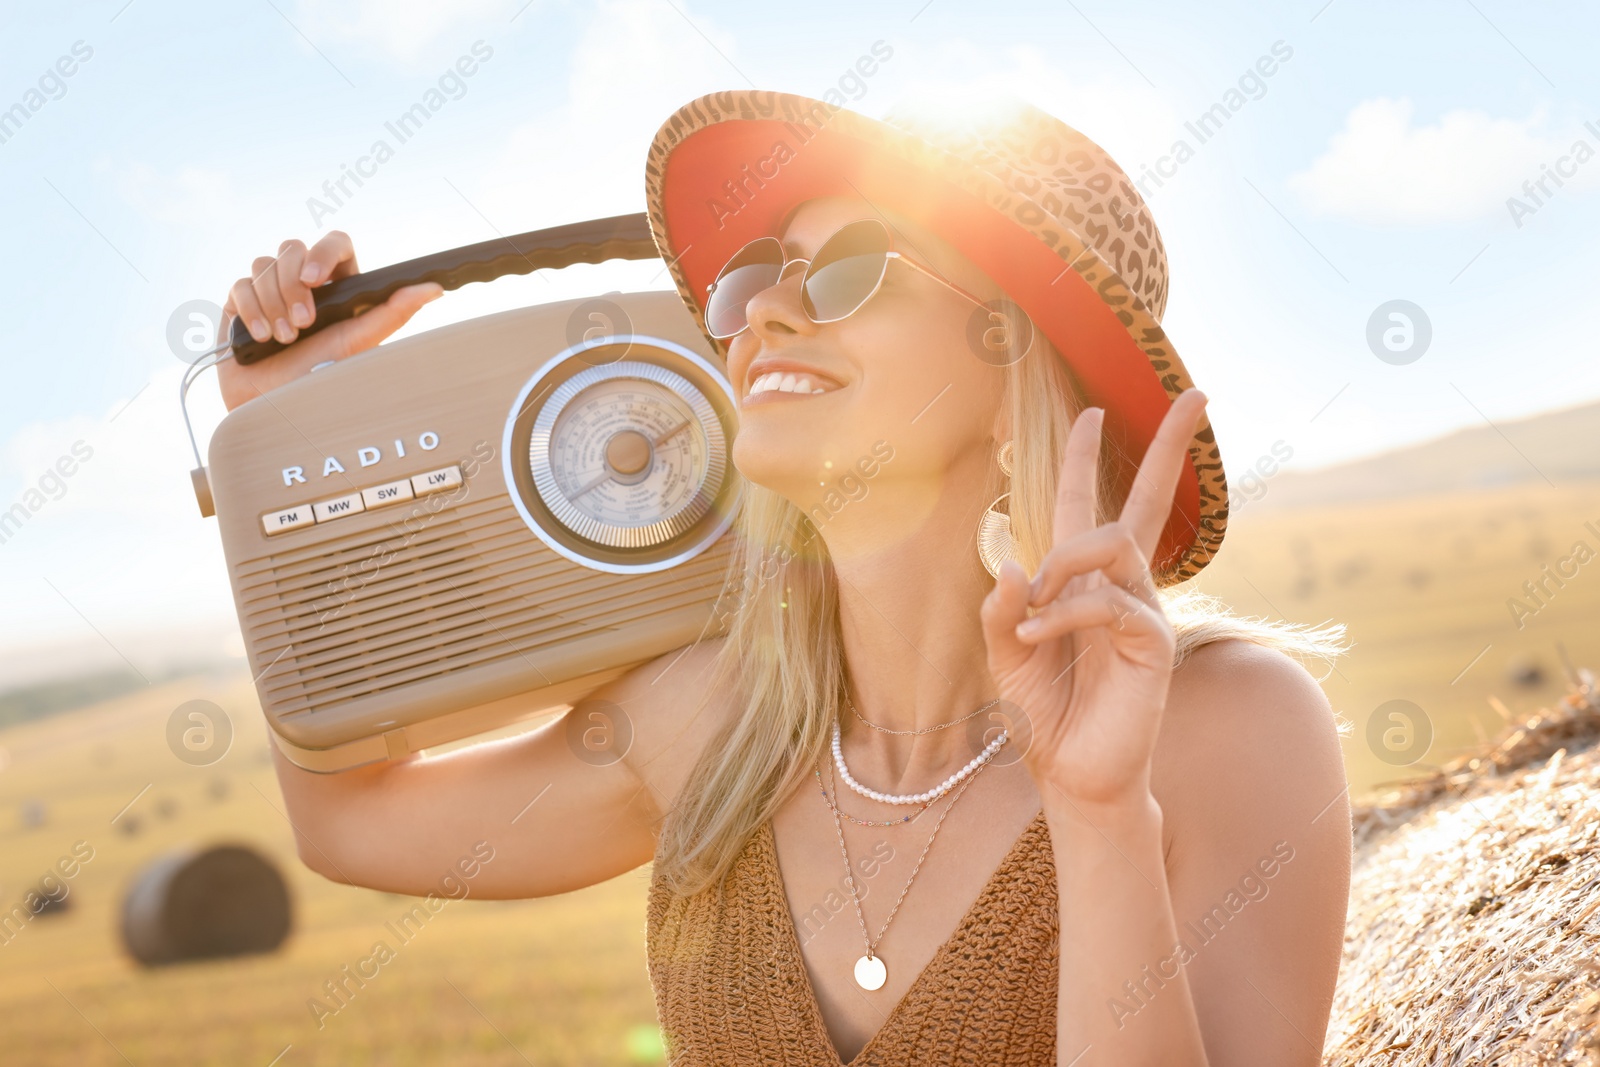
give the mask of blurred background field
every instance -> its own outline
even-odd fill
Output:
[[[80,840],[93,847],[93,857],[70,882],[69,909],[37,916],[0,948],[0,1062],[35,1065],[188,1064],[512,1064],[629,1065],[663,1060],[643,954],[645,869],[576,894],[530,901],[450,901],[403,945],[387,928],[420,899],[334,884],[305,869],[295,855],[249,674],[231,669],[176,679],[86,708],[10,727],[0,733],[8,764],[0,774],[0,900],[8,908]],[[245,842],[271,858],[289,883],[295,911],[293,932],[279,952],[143,970],[122,952],[117,912],[124,888],[146,861],[174,845]],[[211,767],[191,767],[174,758],[165,743],[166,719],[179,703],[208,698],[227,710],[238,731],[228,754]],[[381,937],[396,954],[322,1026],[307,1003],[314,996],[333,1006],[322,984],[372,953]]]
[[[98,676],[0,694],[0,900],[7,908],[80,840],[95,854],[70,883],[70,909],[36,917],[0,948],[0,1059],[31,1064],[644,1064],[664,1060],[644,960],[646,868],[585,891],[539,901],[452,901],[320,1027],[308,1003],[346,965],[353,966],[417,899],[333,884],[306,870],[295,857],[253,688],[241,666],[220,664],[119,693],[116,676]],[[1520,629],[1507,603],[1534,581],[1581,542],[1600,546],[1600,480],[1571,460],[1600,463],[1579,432],[1600,425],[1595,409],[1576,410],[1470,431],[1368,462],[1302,474],[1283,468],[1262,476],[1236,504],[1223,551],[1197,582],[1242,613],[1347,625],[1353,648],[1322,683],[1335,708],[1355,726],[1344,747],[1353,793],[1435,766],[1503,724],[1490,699],[1515,713],[1547,704],[1566,689],[1558,644],[1579,666],[1600,664],[1600,562],[1576,564]],[[140,866],[174,845],[244,842],[271,856],[289,882],[295,908],[293,933],[282,949],[269,955],[143,970],[122,953],[117,930],[120,896]],[[174,758],[164,736],[172,709],[192,699],[212,700],[229,714],[237,732],[227,756],[210,767],[192,767]],[[1419,707],[1433,740],[1408,763],[1368,741],[1367,722],[1377,707],[1398,698]]]
[[[1309,622],[1344,622],[1352,649],[1332,670],[1312,664],[1336,710],[1355,724],[1345,748],[1346,768],[1355,794],[1424,765],[1436,765],[1505,725],[1490,698],[1515,712],[1547,704],[1567,688],[1560,647],[1576,665],[1595,666],[1600,656],[1600,567],[1585,566],[1561,588],[1519,629],[1507,601],[1515,597],[1531,605],[1522,583],[1540,579],[1543,565],[1568,554],[1577,539],[1600,547],[1600,538],[1582,529],[1585,521],[1600,523],[1600,485],[1555,489],[1540,485],[1385,502],[1364,507],[1278,513],[1243,518],[1230,529],[1220,561],[1196,582],[1241,613]],[[1434,732],[1432,746],[1416,765],[1389,761],[1367,741],[1368,719],[1384,702],[1405,699],[1423,709]]]
[[[1255,481],[1254,498],[1235,502],[1220,556],[1194,582],[1244,615],[1346,624],[1351,649],[1322,682],[1334,708],[1356,726],[1345,745],[1346,767],[1355,796],[1382,782],[1438,764],[1505,725],[1496,704],[1513,713],[1543,706],[1567,690],[1561,650],[1578,666],[1600,667],[1600,406],[1584,405],[1493,426],[1481,426],[1370,459],[1311,472],[1288,469],[1247,481],[1248,463],[1229,459],[1230,482],[1237,488]],[[1406,700],[1418,707],[1434,737],[1425,751],[1397,753],[1368,743],[1367,730],[1373,712],[1390,700]],[[1530,610],[1513,612],[1513,599]]]

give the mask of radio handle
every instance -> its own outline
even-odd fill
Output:
[[[469,283],[488,281],[507,275],[531,273],[536,270],[617,259],[651,259],[659,256],[645,213],[634,213],[558,226],[460,247],[342,278],[312,290],[316,316],[311,326],[299,330],[297,341],[331,324],[349,319],[381,303],[403,286],[435,281],[448,291]],[[262,360],[286,347],[271,339],[259,343],[252,338],[241,319],[234,318],[230,334],[231,356],[241,365]]]

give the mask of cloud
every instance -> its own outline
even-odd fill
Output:
[[[354,41],[374,48],[396,59],[409,60],[416,58],[426,46],[458,26],[479,21],[487,14],[495,13],[509,20],[522,3],[509,7],[505,0],[319,0],[301,0],[295,8],[294,23],[312,42]],[[520,17],[527,18],[535,12],[526,12]]]
[[[119,168],[103,157],[95,162],[96,172],[109,175],[120,198],[151,221],[173,224],[207,225],[235,215],[235,200],[229,175],[225,172],[186,165],[171,173],[163,173],[145,163],[136,161]]]
[[[1137,162],[1167,152],[1182,120],[1174,106],[1159,93],[1132,79],[1106,76],[1089,79],[1074,78],[1056,56],[1032,45],[1021,44],[993,50],[954,36],[931,41],[894,41],[897,84],[877,102],[876,114],[903,100],[909,107],[924,108],[1004,96],[1018,96],[1079,130],[1105,148],[1129,173],[1137,173]]]
[[[534,219],[528,225],[546,225],[643,209],[645,153],[655,132],[674,109],[703,94],[744,84],[743,79],[729,63],[740,63],[736,40],[705,16],[679,3],[689,21],[658,0],[601,0],[572,52],[566,100],[559,107],[541,108],[529,120],[508,133],[503,151],[474,181],[490,219],[526,215],[532,205],[548,205],[549,221]]]
[[[81,439],[92,453],[58,497],[39,510],[36,529],[44,531],[51,520],[75,513],[91,513],[130,521],[198,516],[187,472],[195,463],[175,400],[184,367],[175,360],[153,372],[148,384],[130,397],[117,398],[100,416],[77,414],[65,418],[42,420],[17,427],[0,445],[0,486],[6,487],[8,506],[23,487],[33,484]],[[209,430],[223,417],[219,393],[214,383],[206,380],[191,390],[189,405],[196,421],[196,435],[203,449]]]
[[[99,632],[117,648],[139,632],[206,623],[222,632],[230,628],[231,598],[214,519],[201,519],[187,474],[194,461],[174,401],[183,367],[159,368],[142,390],[117,400],[102,413],[36,421],[16,428],[0,444],[0,508],[12,511],[13,523],[0,547],[0,600],[13,609],[0,618],[0,646],[11,648],[33,641]],[[207,382],[191,394],[201,443],[223,413],[216,387]]]
[[[1433,125],[1414,125],[1411,100],[1379,98],[1358,103],[1347,116],[1344,128],[1330,139],[1327,150],[1306,169],[1289,177],[1288,184],[1316,212],[1366,224],[1384,226],[1418,226],[1466,222],[1505,212],[1507,197],[1524,196],[1523,183],[1539,180],[1547,168],[1572,153],[1577,140],[1595,141],[1587,129],[1565,134],[1548,131],[1546,111],[1541,107],[1524,119],[1495,118],[1482,111],[1461,109],[1447,112]],[[1579,168],[1568,184],[1591,188],[1600,183],[1600,165]]]

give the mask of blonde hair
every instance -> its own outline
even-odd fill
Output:
[[[727,632],[699,701],[702,713],[714,693],[737,693],[741,711],[708,742],[692,768],[663,827],[655,858],[655,872],[675,894],[692,894],[722,880],[753,832],[775,811],[831,744],[831,726],[840,713],[845,673],[836,584],[826,547],[812,518],[779,493],[747,482],[735,523],[737,534],[727,586],[735,601],[726,611]],[[1020,545],[1023,564],[1031,575],[1049,549],[1058,472],[1068,431],[1079,410],[1079,391],[1054,347],[1040,333],[1031,352],[1009,365],[1005,401],[1010,407],[1014,455],[1009,498],[1012,530]],[[1176,636],[1175,666],[1200,645],[1235,637],[1290,653],[1329,661],[1344,651],[1342,624],[1320,628],[1235,616],[1215,596],[1168,587],[1158,593]],[[1102,460],[1098,521],[1108,521],[1120,512],[1112,465]],[[1005,491],[998,467],[991,465],[990,498]]]

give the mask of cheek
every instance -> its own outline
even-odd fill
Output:
[[[870,417],[880,413],[887,424],[902,428],[914,417],[919,425],[929,416],[937,416],[937,422],[958,424],[963,428],[979,412],[987,426],[1004,388],[1005,372],[976,358],[966,343],[965,316],[942,307],[918,309],[915,315],[896,316],[891,320],[863,323],[859,338],[853,338],[852,353],[859,368],[859,414]]]

